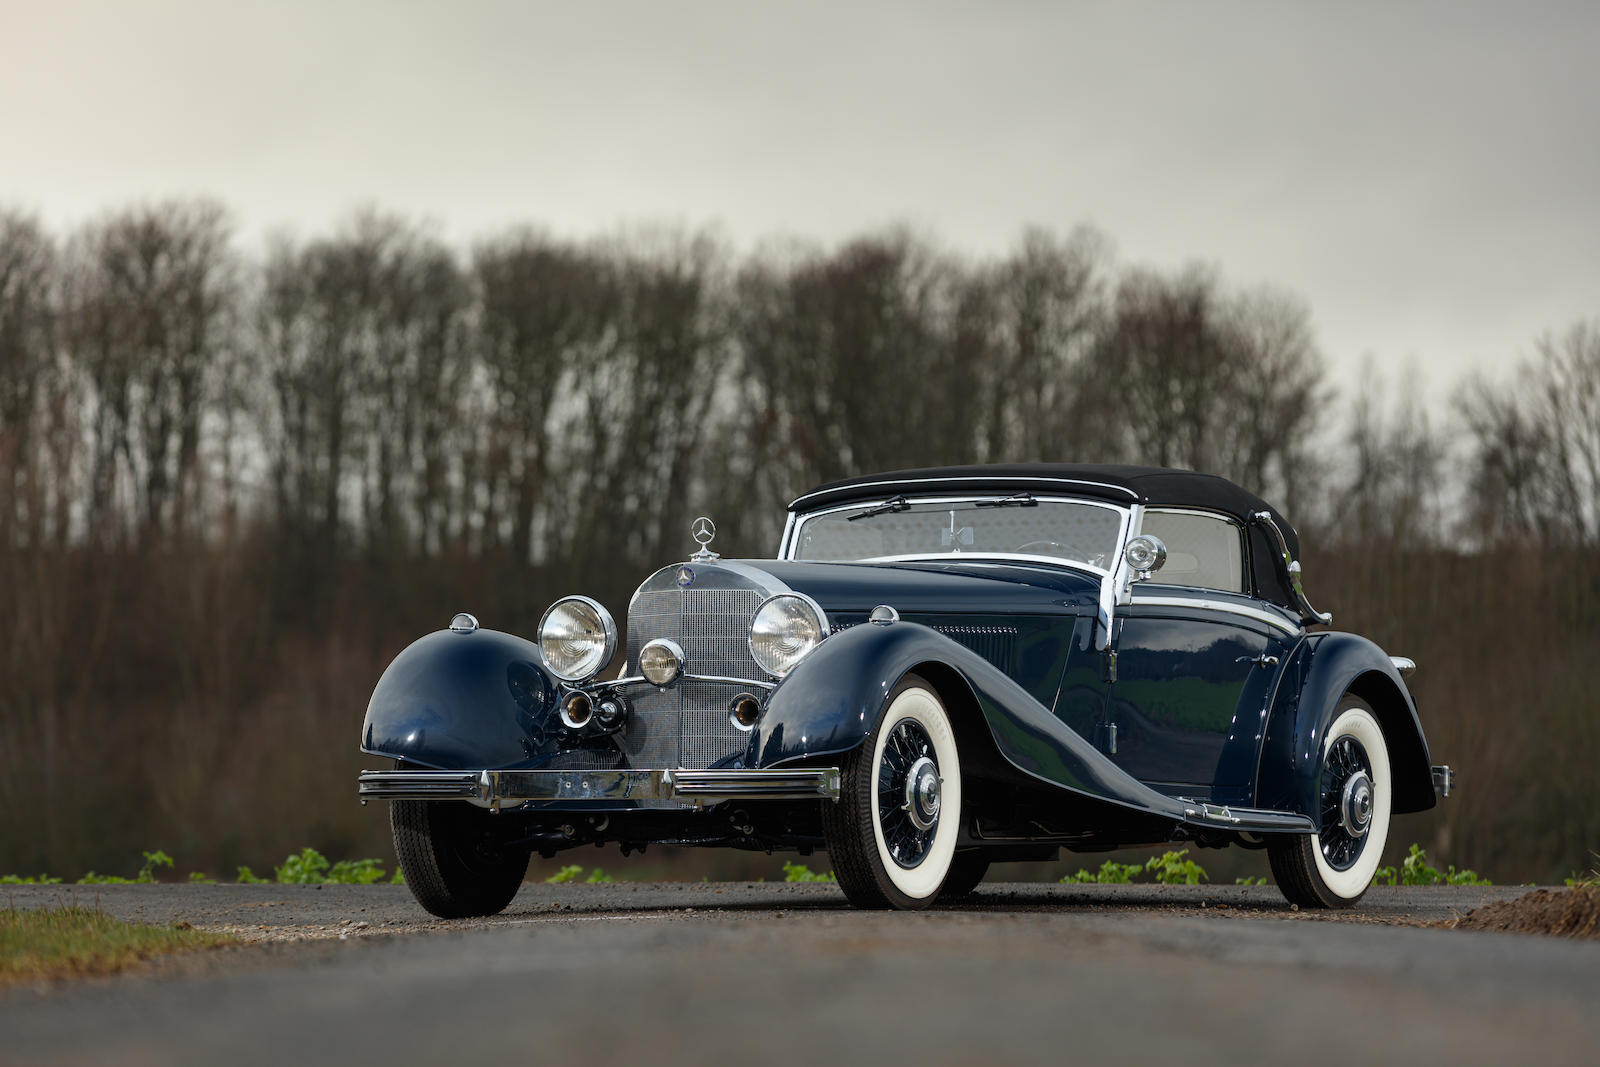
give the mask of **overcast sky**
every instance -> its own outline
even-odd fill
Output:
[[[742,247],[774,233],[830,240],[905,220],[961,250],[1003,250],[1026,224],[1094,224],[1112,237],[1122,261],[1166,265],[1205,258],[1236,285],[1278,284],[1309,300],[1322,346],[1342,378],[1369,352],[1388,368],[1415,357],[1436,396],[1462,369],[1510,363],[1541,332],[1600,314],[1600,5],[1180,4],[867,4],[488,2],[155,3],[0,0],[0,199],[62,227],[138,198],[208,192],[233,206],[247,242],[280,225],[316,233],[364,202],[427,216],[460,241],[515,220],[581,236],[644,220],[718,224]]]

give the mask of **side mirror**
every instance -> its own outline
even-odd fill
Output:
[[[1152,535],[1140,535],[1130,540],[1125,549],[1124,557],[1136,580],[1146,580],[1166,563],[1167,551],[1164,541]]]

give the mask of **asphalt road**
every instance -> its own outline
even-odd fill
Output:
[[[163,963],[120,977],[0,992],[0,1062],[432,1062],[484,1057],[534,1063],[821,1062],[1032,1064],[1041,1062],[1595,1064],[1600,1046],[1600,944],[1427,927],[1519,889],[1377,889],[1358,913],[1290,912],[1271,888],[989,885],[967,906],[920,913],[856,913],[829,885],[621,884],[606,886],[528,886],[503,916],[475,923],[430,922],[402,887],[168,886],[6,888],[0,904],[90,903],[127,918],[233,929],[258,943]]]

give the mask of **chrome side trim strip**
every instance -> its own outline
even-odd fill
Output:
[[[1290,635],[1298,635],[1304,631],[1302,627],[1265,609],[1208,598],[1147,595],[1135,589],[1132,602],[1134,606],[1181,607],[1216,611],[1238,615],[1268,624]]]
[[[837,800],[840,794],[840,771],[836,768],[815,769],[701,770],[641,769],[605,771],[497,770],[442,771],[365,771],[359,775],[358,792],[363,799],[416,800],[461,799],[492,810],[533,801],[599,801],[632,800],[818,799]]]
[[[1407,676],[1415,671],[1417,666],[1414,660],[1406,657],[1391,656],[1390,661],[1398,673],[1403,676]]]

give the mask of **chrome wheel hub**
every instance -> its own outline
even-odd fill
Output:
[[[1372,783],[1366,772],[1357,772],[1343,786],[1340,806],[1341,822],[1346,832],[1355,837],[1365,835],[1370,827],[1373,804]]]
[[[942,780],[930,737],[922,725],[911,719],[901,719],[888,733],[877,772],[876,815],[885,846],[891,859],[901,868],[916,868],[927,856],[937,832],[942,800]]]
[[[1375,792],[1370,759],[1361,743],[1352,736],[1346,735],[1335,739],[1328,749],[1322,774],[1321,813],[1322,827],[1319,833],[1319,848],[1330,867],[1338,872],[1350,869],[1362,854],[1374,816]]]
[[[914,824],[921,830],[930,829],[936,824],[940,806],[942,782],[937,773],[937,767],[931,758],[924,756],[915,761],[907,776],[905,808]]]

